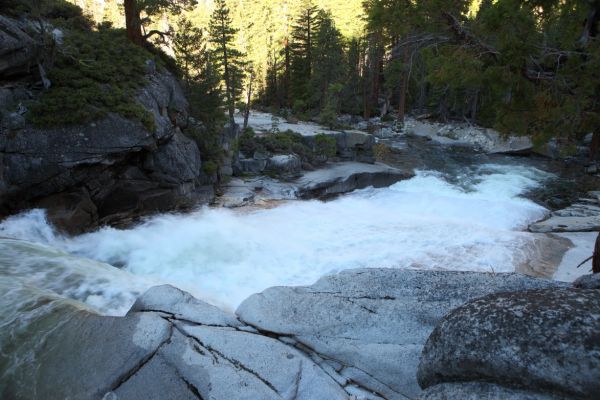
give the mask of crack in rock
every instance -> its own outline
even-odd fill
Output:
[[[204,344],[201,340],[196,337],[189,334],[174,324],[173,326],[183,335],[193,340],[199,346],[205,349],[212,354],[215,359],[215,355],[225,360],[235,367],[235,368],[243,370],[254,376],[258,379],[273,391],[278,397],[282,397],[278,390],[267,380],[255,371],[248,367],[238,360],[233,359],[226,356],[219,351],[209,346]]]
[[[161,347],[170,342],[173,334],[173,329],[174,327],[171,323],[169,326],[169,333],[166,339],[159,344],[154,351],[145,357],[137,364],[131,369],[125,372],[112,386],[109,392],[113,392],[123,385],[125,383],[134,375],[140,370],[157,354]]]

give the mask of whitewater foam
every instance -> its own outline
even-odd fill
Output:
[[[384,267],[509,272],[531,256],[532,234],[520,231],[529,223],[544,216],[547,211],[542,207],[518,195],[542,183],[550,175],[534,168],[519,166],[484,165],[466,172],[450,183],[439,173],[418,171],[416,178],[400,182],[388,188],[360,190],[332,201],[292,201],[275,208],[244,213],[223,209],[202,209],[190,214],[157,216],[132,229],[120,230],[109,228],[71,238],[56,234],[45,220],[43,212],[36,210],[5,220],[0,226],[0,234],[46,244],[78,256],[120,266],[130,275],[142,276],[153,282],[172,283],[202,299],[232,309],[249,295],[270,286],[310,284],[323,275],[357,267]],[[132,284],[127,277],[118,290],[134,292],[125,286]]]

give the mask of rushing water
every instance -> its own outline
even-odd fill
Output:
[[[415,178],[400,182],[388,188],[359,190],[331,201],[292,201],[275,208],[247,212],[205,208],[189,214],[156,216],[131,229],[123,230],[108,228],[76,237],[58,235],[46,221],[42,210],[34,210],[6,219],[0,226],[0,235],[9,239],[0,239],[0,276],[82,301],[103,313],[123,314],[139,294],[152,285],[170,282],[200,298],[228,308],[234,308],[249,295],[274,285],[310,284],[323,275],[355,267],[383,267],[507,272],[534,256],[532,252],[533,235],[522,231],[529,223],[542,217],[548,211],[520,195],[547,180],[550,175],[530,166],[485,164],[463,168],[449,177],[433,171],[420,171]]]

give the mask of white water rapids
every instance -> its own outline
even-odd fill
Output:
[[[271,286],[310,284],[325,274],[356,267],[384,267],[509,272],[532,256],[533,235],[522,231],[529,223],[544,216],[546,209],[518,195],[544,182],[550,175],[532,167],[488,164],[467,170],[456,179],[461,184],[451,184],[434,172],[419,172],[415,178],[400,182],[388,188],[359,190],[331,201],[292,201],[275,208],[247,212],[205,208],[189,214],[156,216],[137,226],[126,230],[104,228],[92,233],[71,237],[58,235],[46,221],[42,210],[33,210],[7,219],[0,224],[0,237],[27,240],[0,239],[0,278],[12,279],[82,301],[106,314],[123,314],[142,291],[155,284],[170,283],[190,292],[198,298],[232,309],[251,294]]]

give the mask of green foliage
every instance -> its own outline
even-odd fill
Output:
[[[178,19],[177,30],[173,37],[173,48],[178,68],[181,72],[184,80],[186,93],[190,106],[190,115],[203,123],[203,128],[194,124],[183,132],[195,140],[202,154],[203,168],[204,173],[209,176],[215,176],[222,162],[223,154],[221,143],[221,135],[224,123],[224,117],[222,108],[223,102],[222,95],[219,85],[220,78],[214,68],[210,53],[207,49],[206,41],[204,32],[195,26],[185,16]]]
[[[155,129],[154,120],[151,114],[134,99],[135,93],[145,82],[144,61],[154,57],[145,50],[129,43],[122,30],[101,30],[97,31],[79,30],[67,31],[49,76],[52,86],[29,105],[30,111],[27,115],[35,125],[46,127],[85,123],[96,120],[111,112],[142,122],[147,129]]]
[[[28,14],[32,16],[38,16],[50,19],[70,19],[84,16],[80,7],[65,0],[3,0],[0,4],[0,13],[16,16],[23,14]]]
[[[214,47],[212,61],[215,65],[225,86],[225,99],[229,114],[230,120],[233,121],[235,105],[241,94],[244,76],[245,63],[243,54],[233,46],[238,30],[233,27],[230,11],[226,4],[225,0],[216,0],[214,9],[209,26],[210,40]]]
[[[291,60],[290,67],[290,94],[292,98],[305,101],[309,98],[310,92],[310,81],[312,77],[314,60],[313,56],[315,49],[315,37],[320,24],[319,13],[318,7],[314,5],[311,0],[304,0],[300,6],[300,10],[292,26],[290,41]]]
[[[239,136],[239,150],[247,157],[252,157],[256,151],[277,154],[288,154],[293,153],[298,155],[303,161],[307,161],[313,163],[318,163],[335,156],[337,150],[335,137],[323,133],[315,135],[313,144],[309,146],[306,139],[298,133],[288,130],[283,132],[269,133],[263,136],[257,136],[252,129],[248,128]]]
[[[246,128],[240,135],[238,139],[238,149],[247,157],[251,157],[257,151],[263,150],[262,145],[258,142],[255,134],[252,128]]]
[[[337,147],[336,140],[333,136],[324,134],[325,133],[320,133],[315,136],[315,153],[318,155],[326,156],[327,158],[331,158],[335,156],[337,151]]]
[[[184,16],[178,19],[177,30],[173,36],[172,41],[172,48],[178,68],[182,72],[185,82],[189,85],[201,72],[206,66],[206,41],[202,30],[196,27]]]
[[[184,133],[196,142],[202,156],[202,167],[205,174],[209,176],[213,176],[217,173],[219,165],[221,165],[223,157],[223,150],[221,144],[221,129],[214,127],[208,128],[197,125],[192,125],[185,129]]]
[[[296,99],[293,104],[292,111],[293,114],[299,117],[300,116],[304,115],[304,114],[307,109],[306,103],[302,100],[300,99]]]
[[[311,94],[309,98],[310,104],[315,108],[319,107],[323,110],[328,107],[334,107],[333,113],[337,111],[337,100],[335,105],[329,104],[333,102],[332,96],[339,96],[343,86],[339,84],[345,73],[345,61],[341,35],[339,31],[336,27],[330,14],[323,12],[318,13],[319,24],[315,39],[315,47],[313,53],[314,63],[310,83]]]

